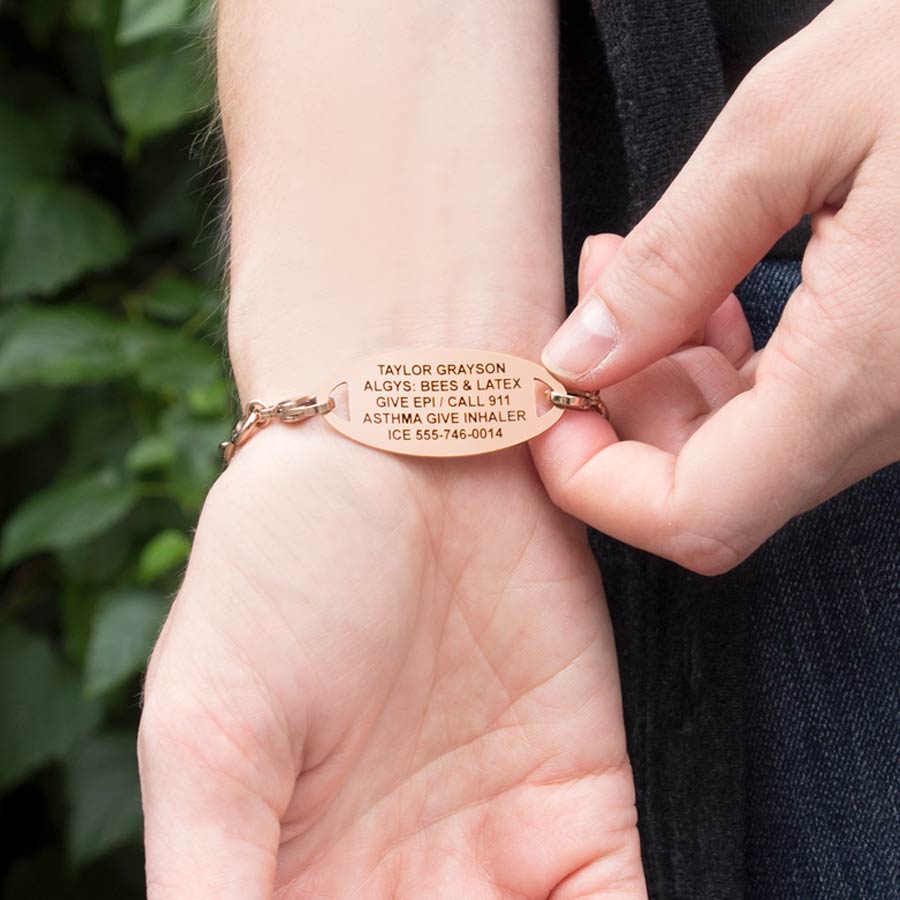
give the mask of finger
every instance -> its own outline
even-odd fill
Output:
[[[841,210],[822,208],[813,219],[813,236],[804,259],[804,282],[789,301],[778,328],[764,351],[749,357],[741,372],[754,378],[753,388],[737,395],[702,425],[677,455],[636,441],[615,442],[603,428],[590,420],[567,417],[544,437],[535,460],[552,499],[573,515],[614,536],[708,574],[724,571],[742,560],[781,525],[837,489],[895,459],[900,452],[898,429],[900,386],[895,305],[886,295],[900,279],[900,261],[893,249],[898,243],[894,178],[888,178],[896,148],[876,140],[858,166]],[[847,138],[858,149],[855,133]]]
[[[139,757],[144,813],[148,900],[195,900],[214,897],[218,900],[270,900],[274,893],[276,856],[280,837],[278,805],[286,802],[287,785],[272,774],[282,769],[270,748],[282,746],[265,716],[252,712],[254,688],[223,669],[204,688],[191,686],[191,664],[198,654],[175,654],[187,662],[188,672],[175,673],[160,664],[147,690],[139,734]],[[168,634],[167,645],[179,643],[177,632]]]
[[[732,292],[689,340],[688,344],[705,344],[719,350],[737,369],[745,363],[753,353],[752,335],[739,299]],[[621,236],[611,233],[601,233],[586,238],[583,244],[579,263],[578,278],[579,298],[583,298],[607,265],[611,262],[623,240]]]
[[[622,440],[643,442],[676,454],[707,417],[750,386],[719,351],[709,346],[695,346],[686,348],[668,356],[621,383],[604,390],[603,398],[618,437]]]
[[[717,349],[737,368],[744,364],[753,352],[752,337],[741,303],[735,294],[731,293],[687,343],[692,344],[705,344]],[[578,277],[579,299],[583,297],[613,259],[624,238],[612,233],[601,233],[586,238],[583,244],[579,262]]]
[[[731,292],[722,305],[712,313],[705,326],[703,333],[702,343],[719,351],[735,369],[739,369],[747,363],[753,353],[753,338],[742,306],[736,295]]]
[[[822,465],[822,459],[809,457],[805,472],[798,472],[799,480],[783,478],[795,450],[778,438],[788,433],[798,419],[797,412],[775,405],[782,397],[759,396],[757,388],[739,395],[702,425],[677,455],[640,442],[606,443],[579,421],[568,418],[546,434],[549,441],[566,442],[565,454],[552,443],[535,463],[551,498],[564,510],[611,536],[667,558],[703,574],[719,574],[736,565],[807,502],[814,493],[811,474]],[[776,458],[771,453],[772,443],[781,450]]]
[[[755,378],[786,381],[796,372],[809,375],[816,385],[813,404],[835,417],[834,429],[844,438],[835,449],[837,469],[819,496],[824,499],[868,474],[900,458],[900,315],[896,301],[896,286],[900,281],[900,221],[897,217],[896,143],[889,140],[878,142],[857,171],[850,193],[841,209],[825,207],[813,217],[813,235],[804,258],[804,281],[789,301],[766,351],[757,358]]]
[[[792,517],[812,507],[838,488],[889,463],[898,455],[897,436],[871,439],[879,431],[874,411],[855,409],[852,400],[859,390],[859,365],[850,365],[850,351],[808,325],[810,304],[820,309],[818,302],[809,298],[809,288],[801,284],[788,304],[785,319],[758,363],[756,385],[736,396],[704,423],[677,454],[634,441],[616,442],[582,417],[566,417],[545,435],[535,462],[548,493],[559,507],[603,532],[708,575],[719,574],[738,564]],[[880,377],[898,380],[885,369]]]
[[[232,737],[201,716],[196,708],[172,711],[191,716],[188,736],[182,723],[155,724],[152,716],[143,727],[139,754],[144,812],[148,900],[194,900],[207,897],[228,900],[271,900],[274,888],[276,854],[279,840],[279,821],[272,807],[242,775],[251,763],[243,758],[236,774],[233,770],[240,751],[231,745]]]
[[[578,293],[579,301],[584,296],[606,266],[611,261],[623,240],[621,236],[611,233],[600,233],[586,238],[583,244],[578,269]]]
[[[638,407],[659,364],[605,392],[612,405],[612,417],[621,435],[640,439],[616,442],[611,433],[587,416],[567,416],[534,445],[535,463],[551,498],[564,510],[604,532],[706,574],[716,574],[735,565],[792,516],[815,502],[822,486],[837,476],[848,442],[846,434],[841,440],[836,407],[822,401],[823,369],[833,364],[791,346],[814,335],[814,331],[793,324],[804,319],[803,285],[789,303],[783,321],[766,352],[754,387],[733,397],[688,440],[680,452],[639,418],[630,421],[626,392],[634,384],[634,405]],[[678,385],[672,371],[655,389],[673,392],[654,406],[676,405],[682,417],[702,408],[702,398],[687,391],[690,378]],[[816,345],[825,338],[815,335]]]
[[[859,164],[871,142],[874,125],[855,106],[842,115],[818,115],[819,110],[835,103],[821,83],[808,80],[805,53],[806,37],[789,52],[784,44],[774,62],[763,63],[744,81],[659,202],[624,240],[610,263],[600,273],[584,299],[548,343],[542,362],[567,384],[580,388],[599,388],[624,379],[684,343],[703,324],[745,274],[805,212],[818,209],[828,194]],[[807,116],[784,116],[776,101],[785,82],[803,85]]]
[[[603,397],[619,439],[643,441],[671,452],[678,451],[703,418],[750,385],[735,371],[752,353],[752,337],[738,297],[731,293],[696,336],[696,342],[704,346],[692,346],[675,353],[603,392]],[[579,277],[583,283],[592,283],[613,257],[623,239],[614,234],[600,234],[586,239],[580,260]]]

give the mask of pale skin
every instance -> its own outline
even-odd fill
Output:
[[[616,349],[573,386],[606,386],[615,429],[596,417],[568,415],[527,448],[463,460],[413,461],[347,442],[318,420],[294,429],[271,427],[242,450],[205,505],[187,575],[150,665],[140,740],[150,900],[290,898],[646,898],[613,644],[600,579],[579,519],[703,572],[724,571],[788,518],[899,455],[897,191],[897,12],[886,2],[861,5],[843,0],[774,54],[748,79],[662,202],[628,238],[594,236],[578,273],[582,297],[601,296],[619,321]],[[231,352],[242,400],[290,398],[347,360],[384,348],[429,343],[504,350],[535,360],[563,316],[556,116],[555,8],[541,3],[331,4],[222,0],[219,25],[220,89],[233,192]],[[769,348],[756,356],[732,286],[804,210],[816,211],[816,235],[804,263],[804,283]],[[790,116],[775,115],[781,83],[790,84]]]
[[[900,6],[891,0],[836,0],[804,29],[770,53],[749,73],[665,195],[623,242],[612,235],[593,236],[581,266],[582,308],[598,335],[600,302],[613,314],[613,345],[575,340],[578,312],[565,325],[564,345],[575,348],[586,375],[563,374],[548,345],[544,361],[573,388],[604,388],[615,428],[595,419],[569,418],[533,445],[535,460],[546,487],[559,506],[601,530],[705,574],[720,574],[743,560],[784,523],[900,457]],[[812,214],[813,236],[802,261],[802,283],[789,301],[778,328],[765,348],[754,354],[742,315],[728,292],[804,213]],[[724,342],[725,353],[693,345]]]
[[[188,571],[149,667],[139,744],[150,900],[382,898],[645,898],[634,794],[626,750],[615,651],[599,573],[582,525],[549,502],[525,445],[469,459],[427,460],[395,456],[350,442],[318,419],[294,428],[272,426],[248,443],[212,490],[203,510]],[[221,105],[231,172],[233,211],[229,338],[241,399],[292,397],[350,360],[386,347],[429,344],[499,349],[535,360],[563,314],[556,106],[556,14],[552,4],[472,1],[453,4],[318,4],[221,0],[218,36]]]

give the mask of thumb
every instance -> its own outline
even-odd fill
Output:
[[[834,199],[833,191],[858,164],[865,152],[868,129],[850,129],[842,116],[816,116],[822,130],[813,141],[803,136],[808,127],[778,113],[779,105],[766,99],[776,91],[776,82],[764,63],[745,80],[663,196],[620,245],[609,263],[591,279],[590,272],[580,272],[579,285],[590,283],[580,303],[547,344],[542,355],[543,364],[567,384],[583,389],[598,389],[630,377],[690,339],[777,239],[809,212]],[[843,142],[830,133],[840,124],[845,137]],[[581,268],[596,270],[588,253]],[[785,62],[779,62],[780,79],[785,79]],[[810,102],[815,106],[825,100],[813,95]]]
[[[275,718],[258,699],[260,686],[230,663],[219,642],[192,620],[189,629],[173,627],[173,618],[183,611],[183,593],[174,605],[150,663],[138,739],[138,751],[144,819],[148,900],[271,900],[275,889],[276,858],[280,840],[280,810],[286,807],[293,785],[292,762],[276,749],[286,746]],[[215,667],[204,657],[207,652],[215,659]]]
[[[600,233],[586,238],[583,243],[578,266],[578,297],[583,300],[587,295],[590,288],[614,256],[624,240],[621,236],[613,233]]]

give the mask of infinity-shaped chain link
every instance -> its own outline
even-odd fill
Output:
[[[242,416],[234,426],[230,439],[220,444],[221,455],[226,465],[231,461],[237,449],[258,432],[276,420],[286,423],[295,423],[315,415],[326,413],[334,408],[334,400],[330,397],[325,401],[319,402],[315,396],[307,395],[270,405],[252,399],[246,405]]]

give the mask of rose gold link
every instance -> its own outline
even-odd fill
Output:
[[[525,442],[553,425],[567,409],[594,410],[609,418],[598,392],[567,391],[554,376],[537,363],[501,352],[447,348],[421,348],[413,350],[390,351],[356,361],[343,376],[331,379],[319,394],[327,399],[319,401],[316,395],[304,395],[269,405],[253,399],[246,404],[243,417],[236,423],[230,440],[219,445],[226,465],[246,441],[276,419],[288,425],[332,410],[336,403],[330,395],[335,386],[346,383],[350,397],[351,420],[331,416],[327,421],[342,434],[367,445],[397,453],[424,456],[457,456],[489,452]],[[535,383],[544,383],[551,410],[540,414],[535,404]]]

